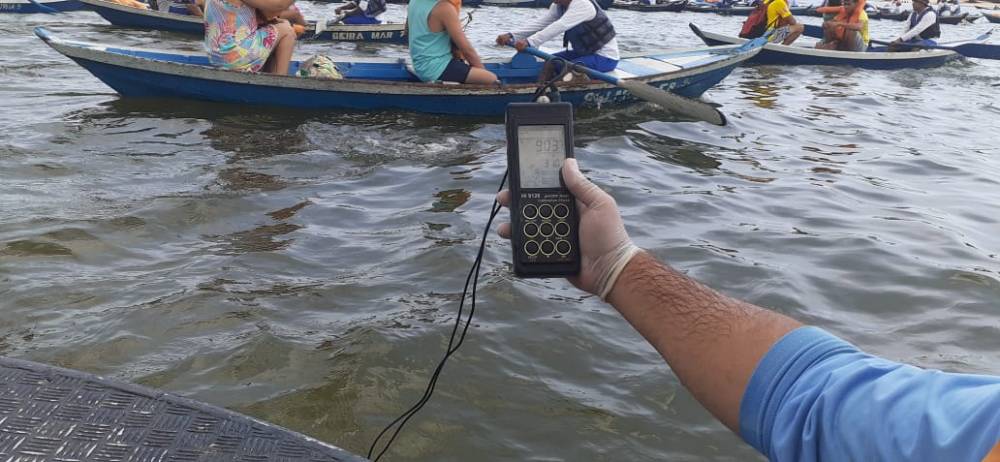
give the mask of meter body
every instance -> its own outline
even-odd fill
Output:
[[[570,103],[513,103],[507,106],[506,118],[507,151],[511,198],[511,238],[513,249],[513,262],[515,274],[523,278],[563,277],[578,274],[580,269],[580,259],[578,229],[579,221],[575,200],[563,184],[560,172],[564,159],[573,157],[573,109]]]

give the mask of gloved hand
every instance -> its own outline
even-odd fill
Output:
[[[633,244],[625,229],[615,200],[609,195],[583,176],[575,159],[566,159],[562,167],[563,182],[576,199],[577,210],[580,219],[579,228],[579,236],[581,255],[581,270],[577,276],[568,278],[570,282],[580,289],[598,296],[605,301],[623,268],[640,249]],[[511,197],[509,189],[499,192],[497,197],[502,206],[509,207]],[[502,223],[498,229],[500,236],[509,239],[511,234],[511,223]]]

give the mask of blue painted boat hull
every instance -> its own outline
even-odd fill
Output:
[[[9,3],[0,1],[0,13],[34,14],[37,13],[45,13],[48,11],[43,11],[35,5],[29,2],[19,3]],[[59,12],[79,11],[85,9],[85,6],[77,0],[65,0],[63,1],[39,2],[43,5]]]
[[[438,95],[405,96],[347,92],[313,91],[224,82],[212,80],[178,76],[164,77],[161,73],[122,68],[88,60],[74,59],[77,63],[124,97],[137,98],[178,98],[246,105],[277,106],[310,109],[329,109],[382,110],[399,109],[416,112],[456,115],[501,116],[510,102],[532,102],[532,94],[476,95],[451,96]],[[628,91],[613,87],[598,90],[561,92],[562,101],[570,102],[577,108],[593,108],[631,104],[638,101]],[[737,65],[732,65],[690,78],[657,82],[657,86],[687,97],[698,97],[728,76]]]
[[[119,5],[98,1],[86,1],[83,5],[88,9],[93,10],[106,20],[115,26],[166,31],[196,35],[204,35],[204,24],[199,20],[181,15],[172,14],[168,15],[160,13],[123,7]],[[308,31],[299,39],[304,40],[329,41],[345,41],[391,43],[404,44],[408,41],[401,25],[390,28],[382,28],[375,26],[353,26],[341,25],[331,30],[326,30],[317,35]]]
[[[313,109],[396,110],[455,115],[502,116],[508,103],[530,101],[536,88],[535,79],[542,63],[528,55],[518,54],[510,62],[487,63],[487,68],[497,74],[506,84],[502,87],[483,85],[455,85],[419,82],[407,69],[403,61],[380,59],[339,62],[345,80],[329,80],[227,71],[210,66],[205,56],[132,49],[58,40],[43,28],[36,28],[36,34],[59,52],[72,59],[124,97],[149,98],[177,98],[249,105],[278,106]],[[758,52],[759,48],[743,46],[724,49],[699,49],[668,51],[623,58],[619,66],[618,77],[634,79],[689,97],[697,97],[729,75],[736,66]],[[628,91],[596,81],[582,84],[560,86],[562,99],[582,108],[623,105],[638,101]],[[296,72],[299,62],[292,61],[292,73]]]
[[[957,53],[946,51],[896,53],[849,52],[818,50],[801,47],[768,44],[755,56],[747,61],[748,64],[777,65],[847,66],[866,69],[881,70],[893,70],[911,68],[930,68],[942,66],[949,61],[958,57]],[[692,24],[692,30],[709,46],[731,45],[741,43],[743,39],[702,32]]]
[[[167,31],[199,35],[204,35],[204,27],[203,23],[195,23],[168,19],[154,16],[150,16],[121,11],[115,9],[92,5],[87,4],[87,8],[94,11],[103,18],[113,25],[121,27]]]

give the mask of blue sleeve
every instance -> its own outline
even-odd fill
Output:
[[[791,332],[777,342],[759,363],[745,390],[740,409],[740,433],[745,440],[772,461],[844,461],[848,460],[981,461],[1000,439],[1000,377],[951,373],[917,368],[870,355],[818,328],[804,327]]]

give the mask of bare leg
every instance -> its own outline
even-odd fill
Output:
[[[823,22],[823,36],[822,40],[816,43],[815,48],[827,50],[832,49],[836,47],[836,41],[834,37],[835,27],[831,26],[829,22]]]
[[[840,45],[838,49],[845,51],[863,52],[866,51],[866,45],[859,31],[845,31],[845,39],[838,45]]]
[[[551,61],[546,61],[543,66],[542,70],[539,75],[538,82],[542,83],[547,81],[553,77],[555,73],[555,64]]]
[[[278,30],[278,42],[268,59],[265,65],[262,69],[265,72],[281,75],[287,75],[296,39],[296,35],[289,22],[285,21],[281,21],[274,25]]]
[[[289,8],[281,12],[278,17],[286,20],[293,24],[306,25],[306,21],[303,15],[298,9],[293,7],[289,7]]]
[[[498,80],[495,74],[483,68],[472,67],[465,81],[468,84],[493,84]]]
[[[785,45],[791,45],[804,31],[804,26],[801,24],[795,24],[790,26],[789,34],[782,43]]]

